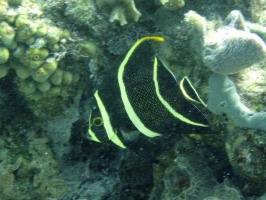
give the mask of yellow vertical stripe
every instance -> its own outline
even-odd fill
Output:
[[[129,59],[135,50],[141,43],[145,41],[150,40],[161,42],[164,41],[164,38],[156,36],[148,36],[150,37],[145,37],[138,40],[131,48],[126,55],[119,67],[118,74],[118,81],[121,94],[121,98],[128,116],[132,122],[139,131],[145,135],[149,137],[154,137],[162,135],[149,129],[145,126],[137,115],[129,100],[127,92],[123,78],[125,67],[129,60]]]
[[[103,103],[100,97],[99,98],[98,90],[97,90],[94,95],[95,98],[99,109],[102,116],[102,118],[104,123],[104,127],[106,131],[108,138],[114,143],[122,148],[126,148],[119,138],[118,137],[116,133],[115,133],[111,124],[109,116]]]
[[[160,92],[158,80],[158,75],[157,77],[158,71],[158,61],[156,57],[155,56],[154,62],[153,79],[155,87],[156,94],[160,101],[164,106],[173,116],[186,123],[197,126],[207,127],[208,126],[200,123],[194,122],[185,117],[179,113],[175,111],[175,110],[162,96]]]

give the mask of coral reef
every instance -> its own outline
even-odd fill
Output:
[[[213,22],[209,22],[203,17],[190,10],[186,15],[186,20],[195,32],[192,33],[192,39],[191,43],[195,45],[197,50],[195,52],[199,55],[203,55],[202,60],[212,71],[217,72],[210,75],[208,85],[208,109],[214,113],[220,115],[220,122],[214,122],[226,127],[225,132],[227,132],[226,147],[227,155],[234,172],[242,177],[235,184],[240,188],[242,193],[246,195],[262,194],[266,192],[264,187],[265,181],[265,171],[262,166],[266,163],[264,157],[265,152],[263,146],[264,146],[265,116],[264,90],[265,86],[265,63],[259,63],[265,59],[264,27],[250,22],[246,22],[239,11],[232,11],[224,21],[220,24],[218,30]],[[251,48],[258,53],[250,58],[248,62],[244,60],[250,55],[245,55]],[[243,51],[238,51],[238,45],[242,46],[245,43],[250,45],[241,47]],[[219,42],[212,43],[213,38],[218,38]],[[229,120],[225,121],[222,116],[224,113]],[[238,73],[232,76],[226,76],[226,74]],[[254,56],[260,56],[255,60],[253,60]],[[199,35],[201,38],[195,40]],[[245,61],[239,65],[238,62]],[[255,182],[260,183],[255,186]],[[220,67],[215,68],[216,64]],[[235,45],[231,47],[230,43]],[[225,44],[221,45],[220,41]]]
[[[126,53],[127,50],[133,45],[135,41],[147,35],[148,34],[145,30],[141,28],[132,27],[130,28],[129,28],[120,33],[116,33],[108,40],[107,47],[110,53],[114,54],[119,55]]]
[[[243,181],[241,186],[243,192],[247,194],[258,193],[265,193],[266,191],[264,186],[266,182],[266,172],[264,167],[266,163],[265,154],[265,148],[266,141],[265,132],[253,130],[242,130],[229,125],[227,129],[228,129],[228,133],[227,138],[225,145],[229,160],[235,172],[240,175],[240,176],[247,181]]]
[[[43,18],[42,13],[38,6],[29,2],[25,1],[21,7],[9,7],[7,2],[5,5],[7,5],[5,12],[2,12],[2,17],[0,37],[0,51],[1,77],[7,75],[7,71],[12,68],[15,70],[17,75],[16,80],[19,90],[31,99],[36,100],[46,96],[57,96],[55,95],[65,96],[64,90],[71,87],[71,85],[78,80],[77,77],[78,73],[68,69],[60,61],[69,53],[67,49],[70,45],[70,36],[67,30],[55,26],[52,22],[47,19]],[[88,56],[94,57],[95,49],[90,51]],[[20,2],[11,2],[11,5],[19,5]],[[32,13],[34,8],[35,14],[34,16]],[[82,51],[81,46],[79,51]],[[72,44],[73,46],[77,44]]]
[[[102,16],[99,16],[97,9],[101,10],[101,14],[106,18],[107,18],[109,22],[118,22],[121,27],[129,23],[133,23],[138,21],[141,16],[141,14],[135,5],[134,0],[114,0],[110,1],[98,0],[95,1],[91,0],[79,1],[71,0],[66,2],[66,11],[65,15],[76,20],[81,24],[85,24],[89,27],[94,28],[90,23],[96,24],[96,19],[103,21]],[[106,23],[105,26],[109,26]],[[97,28],[103,28],[102,26]],[[97,29],[96,32],[97,35]]]
[[[265,5],[266,1],[264,0],[252,0],[248,3],[250,3],[250,7],[249,8],[252,18],[252,19],[254,22],[264,26],[266,22],[265,19],[265,11],[266,3]]]
[[[45,137],[38,137],[36,133],[32,131],[25,133],[20,137],[25,139],[21,141],[15,141],[17,140],[9,136],[9,141],[3,138],[8,134],[5,130],[1,136],[0,153],[1,164],[0,171],[1,184],[0,195],[0,199],[27,199],[36,198],[43,199],[48,197],[57,199],[64,196],[67,192],[67,188],[65,184],[58,174],[58,165],[50,148],[48,145],[49,140]],[[19,145],[17,148],[13,145]],[[12,144],[12,148],[8,147]]]
[[[265,64],[260,62],[265,58],[266,31],[265,26],[265,0],[237,0],[231,1],[215,0],[194,1],[186,0],[156,0],[152,1],[130,0],[42,0],[38,1],[24,0],[0,0],[0,179],[0,199],[65,199],[148,199],[153,200],[187,199],[192,200],[265,199],[266,174],[265,169],[265,92],[266,85]],[[135,141],[130,141],[126,151],[104,143],[94,143],[84,138],[88,128],[88,117],[93,106],[91,100],[92,94],[107,73],[112,73],[121,61],[121,57],[137,39],[147,35],[159,35],[165,38],[165,42],[160,46],[154,45],[153,49],[157,55],[173,72],[178,80],[187,75],[203,99],[208,101],[208,108],[197,107],[208,119],[210,128],[203,131],[191,129],[192,134],[186,135],[179,134],[184,127],[177,130],[168,130],[164,137],[150,140],[140,137]],[[253,21],[247,22],[243,15]]]
[[[204,41],[199,40],[202,47],[199,49],[202,54],[204,64],[208,66],[214,73],[209,79],[208,100],[208,107],[213,113],[220,114],[226,114],[229,119],[236,125],[240,127],[265,130],[264,122],[265,118],[265,112],[256,113],[252,111],[246,106],[242,102],[233,82],[225,75],[235,73],[242,72],[242,78],[249,71],[253,70],[255,74],[264,73],[264,69],[254,71],[255,66],[251,69],[243,70],[260,62],[265,59],[265,52],[266,48],[264,41],[254,33],[250,33],[248,27],[251,27],[250,23],[246,25],[243,17],[239,11],[232,11],[224,21],[224,25],[217,31],[212,32],[211,30],[205,31],[207,28],[207,24],[204,18],[191,11],[186,14],[186,21],[194,26],[193,28],[198,31],[194,35],[203,35]],[[242,91],[246,89],[242,80]],[[264,91],[259,90],[256,95]],[[263,79],[259,81],[263,84]],[[215,73],[224,74],[224,75],[219,75]],[[251,49],[252,53],[248,53]]]
[[[239,192],[235,188],[231,186],[232,184],[229,180],[225,180],[223,183],[217,183],[214,179],[210,178],[211,170],[204,162],[204,149],[195,147],[193,149],[194,141],[188,138],[184,138],[178,141],[173,149],[165,154],[163,154],[158,158],[160,162],[154,165],[154,181],[155,187],[154,187],[151,195],[150,200],[160,199],[164,200],[173,199],[187,199],[191,200],[204,199],[215,199],[217,198],[223,200],[229,199],[233,199],[240,200],[241,196]],[[199,168],[195,166],[201,166]]]

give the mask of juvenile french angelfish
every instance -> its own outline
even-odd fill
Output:
[[[175,78],[171,72],[161,60],[157,58],[148,41],[163,42],[164,38],[157,36],[149,36],[140,39],[131,47],[117,69],[113,69],[105,76],[103,81],[94,94],[94,106],[90,113],[88,134],[91,139],[98,142],[109,140],[122,148],[126,148],[123,139],[127,137],[127,132],[130,136],[136,133],[141,133],[148,137],[154,137],[173,132],[177,132],[185,125],[200,127],[207,127],[207,121],[203,114],[193,103],[200,103],[206,106],[199,96],[187,77],[185,77],[180,81],[179,86]],[[192,132],[190,131],[186,132],[186,128],[182,128],[181,134]]]

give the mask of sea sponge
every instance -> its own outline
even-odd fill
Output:
[[[9,58],[9,53],[8,49],[2,46],[0,46],[0,64],[3,64],[7,62]]]
[[[209,33],[206,37],[204,42],[203,51],[203,60],[204,64],[210,68],[213,72],[226,75],[229,74],[233,74],[262,61],[265,57],[266,53],[266,46],[262,39],[255,34],[244,31],[231,28],[226,28],[213,32]]]
[[[219,114],[226,114],[229,119],[236,126],[244,128],[257,129],[266,131],[265,121],[266,119],[266,112],[253,112],[246,106],[242,103],[239,95],[237,92],[235,85],[229,78],[228,76],[217,74],[212,74],[209,79],[208,86],[209,84],[208,91],[208,109],[214,113]]]
[[[190,36],[190,44],[193,54],[197,55],[197,57],[202,55],[202,49],[204,42],[204,38],[207,32],[207,26],[208,22],[207,22],[206,18],[200,15],[194,11],[190,11],[185,14],[185,21],[188,25],[188,32]]]
[[[217,30],[208,31],[204,38],[204,42],[202,50],[202,55],[204,64],[210,68],[213,72],[226,75],[231,74],[237,73],[246,68],[259,63],[266,58],[266,46],[263,40],[257,35],[249,32],[246,23],[242,14],[238,11],[230,11],[230,13],[224,21],[224,25]]]

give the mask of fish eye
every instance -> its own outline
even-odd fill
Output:
[[[94,126],[101,126],[103,123],[103,121],[101,117],[99,116],[97,117],[95,117],[92,122]]]

